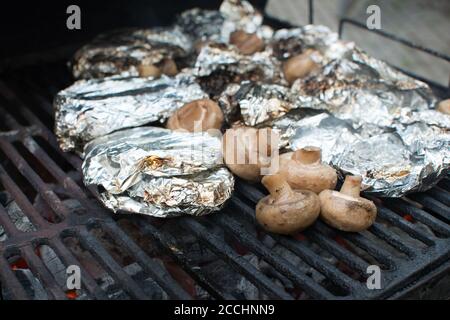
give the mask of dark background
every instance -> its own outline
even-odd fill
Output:
[[[0,36],[1,42],[0,61],[14,63],[24,55],[39,52],[45,52],[49,55],[59,53],[54,49],[66,45],[77,46],[90,39],[98,33],[116,28],[127,27],[144,27],[170,24],[178,13],[190,8],[197,7],[212,9],[218,9],[222,1],[210,0],[161,0],[157,1],[147,0],[121,0],[99,1],[70,0],[25,2],[12,0],[13,1],[3,1],[0,5]],[[66,21],[69,15],[65,11],[70,4],[77,4],[81,9],[81,30],[67,30]],[[255,0],[251,2],[260,8],[264,7],[267,0]]]

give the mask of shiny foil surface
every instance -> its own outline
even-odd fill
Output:
[[[211,75],[219,71],[224,71],[231,74],[248,75],[247,79],[249,78],[253,80],[269,83],[287,84],[282,75],[280,62],[274,58],[270,50],[267,50],[248,55],[241,54],[235,47],[224,44],[210,43],[202,47],[194,66],[195,74],[198,77],[203,77]]]
[[[148,78],[121,78],[113,77],[101,79],[80,80],[64,90],[58,93],[54,101],[55,117],[55,132],[61,148],[65,151],[74,150],[81,151],[84,144],[93,139],[120,129],[139,126],[158,121],[162,122],[176,110],[191,101],[208,97],[203,91],[192,75],[187,72],[183,72],[174,77],[162,76],[158,79]]]
[[[115,75],[119,75],[125,77],[134,76],[138,76],[138,66],[142,64],[149,65],[157,64],[167,58],[173,59],[184,57],[192,50],[191,40],[177,27],[161,27],[149,29],[129,29],[113,31],[99,36],[76,52],[71,63],[72,73],[76,79],[102,78]]]
[[[239,117],[246,126],[255,126],[260,124],[280,117],[296,107],[291,101],[290,93],[288,88],[280,85],[272,84],[259,83],[251,81],[243,81],[240,85],[234,84],[229,85],[219,98],[219,104],[224,112],[226,118],[229,122]]]
[[[272,128],[280,132],[281,138],[280,147],[293,150],[308,146],[316,146],[322,148],[323,160],[336,168],[342,177],[347,174],[359,175],[363,176],[363,190],[367,193],[378,196],[387,197],[399,197],[414,191],[424,191],[435,185],[446,173],[450,166],[450,117],[433,110],[426,111],[444,120],[439,124],[427,122],[426,118],[416,115],[403,122],[397,122],[394,127],[380,127],[369,123],[362,126],[357,125],[350,120],[340,119],[329,113],[310,109],[298,109],[274,121]]]
[[[221,138],[204,133],[192,133],[178,132],[156,127],[139,127],[120,131],[94,140],[85,147],[85,158],[82,166],[84,182],[87,186],[93,186],[97,188],[99,198],[105,206],[116,212],[120,210],[160,217],[171,217],[183,215],[203,215],[219,210],[225,201],[230,197],[233,190],[234,180],[233,175],[222,165]]]

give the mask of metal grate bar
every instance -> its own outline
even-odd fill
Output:
[[[188,229],[199,238],[215,253],[231,265],[238,272],[246,276],[249,281],[259,288],[263,290],[272,298],[289,300],[293,299],[289,294],[275,284],[264,275],[260,273],[257,269],[246,260],[233,251],[230,247],[222,242],[222,241],[212,234],[208,232],[208,230],[196,221],[187,219],[180,219],[179,225]]]
[[[81,245],[91,253],[101,263],[102,267],[109,271],[114,280],[118,282],[126,292],[130,294],[132,298],[146,300],[144,299],[148,299],[147,295],[123,269],[103,247],[100,242],[98,242],[96,238],[83,228],[78,232],[76,232],[77,237]]]
[[[16,228],[14,224],[10,219],[7,213],[5,208],[0,203],[0,224],[4,229],[9,237],[13,237],[21,232]]]
[[[83,285],[91,295],[97,299],[104,300],[108,299],[103,290],[99,287],[95,281],[90,275],[82,266],[74,256],[71,251],[66,248],[59,238],[54,238],[48,241],[50,246],[66,266],[75,265],[79,267],[82,274],[81,281]]]
[[[447,192],[439,187],[433,187],[435,188],[430,189],[427,193],[431,195],[431,196],[447,206],[450,207],[450,193],[448,192]]]
[[[154,261],[127,236],[113,221],[110,221],[105,223],[100,223],[102,229],[109,232],[112,237],[123,247],[127,248],[139,264],[158,284],[162,288],[172,297],[178,299],[192,299],[169,274],[158,264]]]
[[[337,232],[341,237],[351,242],[366,251],[370,254],[377,260],[383,264],[390,269],[394,269],[396,264],[395,265],[395,260],[390,253],[375,244],[369,239],[362,234],[365,233],[353,233]],[[322,222],[318,220],[317,224],[322,224]]]
[[[423,210],[416,207],[408,203],[402,199],[396,199],[396,201],[392,201],[392,199],[385,199],[385,203],[390,207],[400,210],[406,214],[410,214],[413,218],[427,225],[432,229],[441,234],[447,237],[450,237],[450,227],[441,221],[435,218]]]
[[[350,290],[360,286],[354,284],[353,280],[332,265],[330,264],[321,257],[305,246],[299,241],[294,240],[290,238],[271,234],[270,237],[280,244],[301,257],[307,263],[331,279],[337,286]],[[254,212],[251,208],[237,199],[233,198],[235,204],[239,201],[239,209],[235,210],[226,209],[227,213],[233,216],[235,216],[237,212],[244,215],[248,219],[254,220]]]
[[[42,228],[49,223],[40,215],[29,201],[25,194],[19,188],[12,180],[8,175],[2,166],[0,164],[0,181],[4,187],[10,194],[14,198],[16,202],[22,210],[24,212],[26,212],[27,216],[34,226],[38,228]]]
[[[45,289],[54,299],[63,300],[67,298],[65,294],[58,285],[55,280],[51,273],[48,271],[46,267],[37,255],[31,246],[25,246],[20,249],[21,255],[24,258],[33,274],[37,276],[42,282]]]
[[[410,257],[416,256],[416,250],[410,246],[405,243],[400,237],[393,233],[388,231],[381,223],[376,222],[370,227],[370,232],[384,240],[392,246]]]
[[[404,219],[392,211],[387,208],[379,206],[378,209],[378,216],[390,222],[404,231],[413,238],[417,239],[427,245],[431,246],[435,245],[435,240],[421,230],[417,228],[418,227]]]
[[[288,261],[274,254],[246,231],[240,224],[226,215],[216,215],[213,220],[220,224],[222,228],[229,231],[234,237],[251,250],[260,256],[282,274],[292,281],[309,295],[314,298],[321,299],[327,298],[330,299],[335,297],[312,280],[312,279],[298,271],[295,266]]]
[[[450,222],[450,207],[429,196],[425,194],[416,193],[408,197],[415,201],[421,204],[425,208],[430,211],[434,213],[441,218],[446,220]]]
[[[275,234],[274,239],[279,243],[303,259],[311,266],[316,269],[338,286],[352,292],[356,294],[361,290],[361,285],[353,279],[346,275],[333,265],[326,261],[320,256],[315,253],[310,249],[304,245],[301,241],[296,241],[292,239],[287,237],[282,237]]]
[[[345,249],[319,232],[312,232],[306,231],[307,237],[312,240],[337,258],[343,261],[349,267],[356,270],[361,276],[366,276],[367,268],[369,264],[356,255],[349,251]]]
[[[235,300],[236,298],[217,287],[214,280],[207,275],[202,273],[200,267],[192,266],[194,265],[190,260],[187,253],[184,252],[180,247],[176,245],[175,240],[172,239],[170,235],[164,235],[156,228],[140,219],[137,219],[137,224],[142,234],[148,236],[158,243],[169,256],[176,262],[183,267],[183,269],[209,293],[215,298],[218,299]]]
[[[4,140],[0,139],[0,147],[8,157],[13,161],[11,161],[18,170],[30,183],[33,187],[40,195],[46,202],[53,211],[58,215],[62,215],[66,218],[70,213],[66,206],[62,203],[53,191],[48,186],[34,171],[20,155],[15,149],[15,148]]]

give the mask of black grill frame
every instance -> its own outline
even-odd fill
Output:
[[[11,254],[20,255],[43,284],[51,299],[67,299],[66,293],[57,283],[35,252],[35,246],[44,244],[49,245],[66,265],[80,264],[63,242],[63,237],[75,236],[80,242],[126,291],[131,298],[142,299],[148,298],[138,283],[131,279],[97,239],[88,232],[92,227],[99,227],[115,239],[145,270],[172,299],[188,299],[192,298],[169,273],[165,268],[155,262],[116,222],[116,218],[94,199],[93,192],[79,185],[81,160],[75,155],[61,152],[52,131],[52,96],[71,82],[63,60],[46,65],[36,65],[0,75],[0,150],[5,158],[0,157],[0,185],[9,192],[38,230],[27,233],[19,232],[9,219],[4,207],[0,205],[0,222],[9,237],[5,242],[0,242],[0,283],[7,288],[14,299],[28,299],[27,294],[15,276],[7,259]],[[350,234],[333,230],[320,221],[303,233],[305,237],[331,253],[363,276],[368,263],[337,243],[334,238],[339,237],[363,249],[387,267],[382,274],[383,289],[379,290],[368,290],[363,282],[354,280],[318,255],[300,241],[289,237],[269,235],[272,239],[298,256],[337,286],[349,292],[344,296],[337,296],[318,284],[288,261],[273,252],[255,236],[246,232],[244,220],[255,224],[253,206],[264,194],[261,188],[238,179],[235,194],[222,212],[206,217],[173,219],[169,222],[188,230],[206,247],[273,299],[293,299],[292,295],[282,289],[247,261],[229,244],[209,230],[211,224],[218,226],[256,255],[262,258],[311,297],[317,299],[363,299],[402,298],[408,291],[408,286],[420,286],[437,269],[440,275],[450,271],[450,192],[450,180],[448,176],[436,187],[425,193],[410,195],[416,204],[402,199],[377,199],[379,216],[425,244],[425,248],[406,243],[378,221],[366,233]],[[128,218],[137,225],[141,233],[152,240],[198,284],[217,299],[236,299],[234,295],[223,291],[216,282],[195,265],[170,234],[160,229],[154,218],[131,216]],[[55,192],[40,176],[15,146],[19,141],[52,176],[58,186],[63,188],[82,204],[87,212],[81,216],[70,214]],[[59,223],[50,223],[39,214],[27,197],[27,193],[4,166],[5,162],[14,167],[53,211],[64,220]],[[105,299],[106,295],[87,271],[82,269],[82,287],[92,298]],[[70,173],[55,162],[37,141],[37,137],[45,141],[50,149],[73,168]],[[440,237],[430,236],[403,218],[404,213],[440,232]],[[394,257],[371,241],[368,234],[381,239],[403,254],[404,258]],[[449,89],[434,83],[429,83],[443,98],[449,96]],[[277,26],[289,26],[272,18],[265,19]],[[311,23],[314,3],[310,0]],[[352,23],[348,19],[340,23]]]

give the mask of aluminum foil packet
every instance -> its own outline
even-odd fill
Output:
[[[335,117],[332,113],[311,109],[297,109],[278,119],[274,122],[272,128],[280,133],[280,148],[295,150],[307,146],[316,146],[322,148],[323,160],[335,167],[342,176],[348,174],[359,175],[363,177],[363,190],[369,194],[386,197],[399,197],[414,191],[424,191],[435,185],[446,173],[450,167],[450,117],[433,110],[412,113],[398,121],[394,127],[381,127],[371,124],[357,126],[350,120],[345,120]]]
[[[142,64],[149,65],[156,65],[167,58],[173,59],[185,57],[192,51],[192,44],[191,39],[182,32],[180,28],[176,27],[159,27],[150,29],[134,29],[118,30],[108,33],[99,36],[76,52],[71,63],[72,73],[76,79],[100,78],[109,76],[118,75],[125,77],[132,76],[138,76],[138,66]]]
[[[292,87],[292,93],[295,97],[297,106],[329,111],[339,118],[351,120],[356,127],[367,123],[390,127],[394,125],[402,115],[411,111],[433,109],[436,103],[436,98],[427,84],[412,78],[394,69],[381,61],[369,56],[361,50],[355,47],[344,54],[342,58],[333,60],[324,66],[318,73],[306,78],[297,80]]]
[[[275,84],[259,83],[251,81],[244,81],[240,84],[230,84],[221,95],[218,102],[224,113],[226,121],[231,124],[236,121],[241,121],[244,125],[251,126],[255,126],[279,118],[297,106],[291,100],[289,88]]]
[[[232,193],[234,184],[234,177],[222,164],[221,137],[209,135],[207,132],[193,133],[178,132],[156,127],[140,127],[120,131],[94,140],[86,145],[85,151],[86,155],[82,167],[85,186],[94,186],[98,191],[98,196],[104,205],[115,212],[122,211],[137,213],[159,217],[172,217],[184,215],[200,216],[219,210]]]
[[[194,74],[198,77],[214,76],[216,72],[226,72],[232,76],[237,74],[242,76],[248,80],[259,81],[268,83],[283,84],[287,84],[282,74],[281,65],[272,55],[271,51],[267,51],[257,52],[251,55],[242,55],[235,47],[224,44],[211,43],[202,47],[194,66]]]
[[[264,39],[271,37],[273,30],[267,26],[262,26],[263,17],[261,13],[256,10],[248,1],[234,0],[226,0],[222,2],[219,10],[207,10],[196,8],[183,12],[176,20],[175,25],[179,26],[183,31],[193,39],[193,41],[228,43],[229,37],[231,33],[237,30],[242,30],[248,33],[256,33]]]
[[[93,139],[120,129],[145,125],[157,121],[163,122],[175,111],[187,103],[197,99],[207,98],[207,95],[189,72],[183,72],[174,77],[162,76],[158,79],[148,78],[127,78],[111,77],[102,79],[80,80],[57,94],[54,101],[55,119],[55,132],[62,150],[67,151],[73,150],[81,151],[84,144]]]
[[[340,41],[337,33],[331,31],[328,27],[321,25],[307,25],[305,26],[288,29],[280,29],[275,32],[270,42],[269,46],[276,58],[283,61],[302,53],[308,49],[315,49],[319,54],[314,59],[317,64],[323,65],[334,59],[338,59],[346,52],[354,48],[354,42]]]

